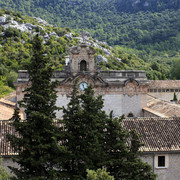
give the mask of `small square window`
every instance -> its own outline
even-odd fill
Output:
[[[158,167],[165,167],[165,156],[158,156]]]
[[[169,166],[169,155],[167,154],[156,154],[155,157],[155,168],[160,169],[164,168],[168,168]]]

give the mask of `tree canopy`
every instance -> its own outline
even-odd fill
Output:
[[[70,101],[67,107],[62,108],[64,114],[63,118],[60,122],[63,126],[61,132],[61,138],[62,146],[67,150],[62,158],[61,156],[60,166],[62,170],[61,172],[64,179],[86,179],[86,169],[96,170],[105,166],[107,170],[115,179],[136,179],[141,180],[145,179],[152,180],[156,178],[152,171],[150,166],[146,163],[144,163],[138,158],[139,152],[139,147],[142,145],[138,139],[138,135],[133,131],[129,132],[122,127],[121,122],[123,121],[123,117],[121,118],[113,118],[112,113],[109,116],[102,110],[103,106],[103,101],[102,96],[95,96],[93,89],[91,85],[83,91],[85,92],[78,94],[77,81],[74,85],[73,91],[70,96]],[[127,141],[130,141],[128,146]]]
[[[27,68],[29,76],[29,80],[30,84],[24,92],[25,94],[23,100],[19,104],[21,108],[24,107],[25,116],[25,120],[20,119],[19,114],[19,108],[15,109],[13,117],[11,118],[12,124],[15,127],[16,133],[15,135],[9,135],[9,139],[12,145],[19,154],[15,157],[14,161],[19,164],[20,168],[10,167],[14,174],[16,175],[17,179],[55,179],[57,176],[57,171],[56,167],[57,163],[57,157],[60,156],[61,149],[58,145],[59,129],[54,125],[53,121],[56,116],[54,111],[58,109],[55,104],[56,102],[56,93],[55,88],[57,84],[55,82],[51,82],[51,79],[53,71],[53,64],[48,57],[44,55],[45,50],[42,44],[42,39],[37,36],[33,38],[33,55]]]

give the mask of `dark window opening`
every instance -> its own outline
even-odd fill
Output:
[[[135,116],[131,113],[129,113],[127,117],[133,117]]]
[[[87,65],[85,60],[82,60],[80,63],[80,71],[87,71]]]
[[[158,167],[165,167],[165,156],[158,156]]]

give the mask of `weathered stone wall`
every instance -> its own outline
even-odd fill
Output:
[[[180,174],[180,154],[161,154],[155,153],[155,155],[151,154],[143,154],[139,157],[141,158],[143,162],[146,162],[151,165],[154,170],[154,173],[158,175],[157,176],[156,180],[179,180]],[[157,168],[156,165],[156,156],[158,155],[164,155],[168,157],[168,166],[165,168]],[[8,166],[18,167],[18,164],[14,163],[12,160],[12,158],[8,157],[9,158],[5,157],[7,158],[3,158],[3,166],[7,168],[8,172],[10,172],[10,168],[9,170]],[[154,158],[154,162],[153,160]],[[154,165],[154,169],[153,167]]]
[[[124,114],[126,116],[128,116],[129,113],[131,113],[136,117],[138,117],[142,115],[142,109],[145,105],[146,107],[146,96],[144,95],[135,95],[131,97],[127,95],[119,94],[106,94],[102,96],[104,100],[104,106],[103,110],[105,110],[108,115],[113,109],[113,115],[116,116],[120,116]],[[58,94],[58,99],[57,97],[56,105],[59,107],[65,106],[66,107],[69,101],[69,98],[65,95]],[[56,115],[58,119],[59,118],[63,115],[62,111],[57,111]]]
[[[56,106],[60,107],[64,107],[62,106],[67,107],[67,105],[69,102],[69,98],[66,97],[68,96],[59,94],[58,95],[56,103]],[[63,114],[62,110],[58,110],[60,111],[56,111],[56,116],[57,118],[61,118],[63,115]]]
[[[105,113],[109,114],[109,112],[113,110],[113,115],[116,116],[120,116],[124,114],[126,116],[128,116],[129,113],[131,113],[136,117],[142,116],[141,115],[141,111],[143,106],[146,106],[146,97],[143,97],[143,95],[135,95],[131,97],[130,96],[121,94],[122,95],[114,94],[108,94],[110,95],[105,95],[103,96],[104,102],[104,107],[103,109],[107,112]]]
[[[145,154],[140,157],[143,161],[148,163],[149,164],[153,167],[153,157],[154,159],[154,173],[158,174],[156,180],[179,180],[180,178],[180,154],[177,153],[171,154],[172,153],[166,154],[155,153],[155,156],[153,156],[153,154]],[[166,155],[164,156],[168,157],[168,164],[166,168],[162,168],[156,167],[156,160],[158,155]]]

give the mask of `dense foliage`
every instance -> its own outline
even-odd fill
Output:
[[[109,175],[108,171],[107,173],[105,168],[101,169],[96,170],[98,171],[91,170],[87,170],[87,180],[114,180],[114,177],[110,175]]]
[[[32,85],[25,90],[25,94],[23,99],[20,103],[20,107],[23,107],[26,115],[24,122],[20,119],[19,112],[18,108],[16,109],[12,118],[11,117],[12,125],[15,127],[16,133],[15,135],[8,135],[9,139],[12,145],[19,154],[14,158],[15,162],[19,164],[19,168],[14,167],[10,167],[17,179],[23,179],[30,180],[34,179],[39,180],[52,179],[56,179],[57,175],[57,166],[58,158],[56,158],[60,156],[60,148],[58,144],[59,131],[58,127],[54,125],[53,121],[56,116],[55,110],[59,109],[55,106],[56,102],[56,93],[55,88],[57,84],[56,82],[51,82],[51,78],[53,73],[53,64],[48,57],[44,56],[45,50],[40,39],[37,35],[33,40],[33,54],[27,69],[29,75],[29,79]]]
[[[102,31],[103,37],[106,33],[106,39],[108,42],[107,38],[122,38],[123,32],[130,38],[125,40],[121,39],[118,43],[123,45],[112,48],[106,45],[102,47],[109,49],[115,57],[105,55],[102,49],[96,48],[96,56],[100,54],[107,58],[108,62],[101,62],[100,65],[104,70],[140,69],[146,71],[148,79],[180,79],[179,66],[180,56],[178,51],[180,43],[179,42],[179,22],[176,15],[179,10],[169,12],[167,9],[162,16],[158,13],[163,13],[163,11],[155,14],[151,14],[149,11],[139,12],[136,14],[123,14],[119,17],[112,18],[112,22],[116,18],[120,18],[116,22],[121,22],[125,25],[118,27],[117,23],[115,24],[116,30],[122,32],[118,33],[118,37],[110,32],[113,29],[110,24],[107,26],[101,26],[100,22],[98,22],[96,30],[100,32],[102,27],[108,27],[108,29]],[[6,15],[7,22],[13,20],[19,23],[19,24],[30,23],[38,27],[33,29],[32,33],[21,31],[15,28],[10,27],[5,29],[3,26],[0,26],[0,82],[1,90],[0,95],[5,94],[12,91],[3,86],[13,87],[13,82],[16,81],[18,69],[25,69],[32,55],[31,51],[33,34],[37,33],[43,36],[47,34],[50,35],[53,31],[60,37],[50,36],[50,38],[44,42],[44,44],[49,53],[56,63],[56,70],[62,70],[64,64],[64,56],[67,55],[69,47],[79,44],[77,39],[67,39],[64,35],[73,31],[69,28],[64,28],[48,25],[42,25],[35,19],[28,16],[23,16],[19,13],[8,10],[2,10],[1,8],[0,13],[1,18]],[[142,42],[144,35],[136,36],[132,31],[136,30],[136,28],[142,28],[141,23],[144,23],[145,27],[149,27],[148,33],[156,34],[155,32],[157,29],[155,24],[150,23],[153,18],[162,18],[163,20],[159,22],[158,28],[166,28],[169,22],[169,30],[165,33],[172,39],[171,43],[162,35],[164,31],[158,30],[161,35],[155,36],[151,35],[149,36],[155,38],[151,41]],[[94,34],[96,33],[98,38],[103,40],[99,34],[93,30],[87,25],[83,28],[90,30]],[[109,12],[105,17],[104,13],[103,18],[109,19]],[[73,24],[72,19],[68,19],[66,22]],[[95,16],[92,23],[96,23],[96,18],[99,16]],[[81,20],[78,24],[78,30],[81,26]],[[171,31],[174,30],[174,35],[171,37]],[[81,2],[79,9],[85,2]],[[116,57],[123,61],[120,62],[115,58]],[[73,9],[78,1],[77,1],[73,5]],[[143,13],[147,13],[145,19]],[[62,21],[67,18],[63,16]],[[93,6],[92,10],[94,10],[96,6]],[[87,21],[89,16],[85,16]],[[121,30],[121,28],[127,28],[122,31]],[[74,32],[74,36],[79,35]],[[166,20],[171,18],[170,22]],[[142,19],[138,22],[138,18]],[[73,22],[77,25],[77,21]],[[159,43],[155,43],[157,39]],[[88,0],[86,6],[87,6],[89,2]],[[89,4],[92,5],[94,1]],[[94,24],[92,28],[96,27]],[[132,15],[132,18],[128,18]],[[147,20],[147,23],[143,22]],[[135,40],[131,39],[135,37]],[[157,21],[153,20],[154,23]],[[20,2],[20,4],[24,2]],[[83,15],[79,18],[83,17]]]
[[[0,4],[2,8],[11,9],[33,16],[41,17],[49,22],[63,27],[67,26],[77,30],[81,29],[85,29],[91,32],[94,38],[108,42],[111,45],[123,45],[141,50],[150,51],[168,51],[168,53],[176,53],[180,47],[179,33],[180,25],[179,21],[180,11],[180,1],[174,0],[145,0],[136,1],[134,0],[95,0],[88,0],[84,1],[80,0],[73,0],[69,1],[63,0],[40,0],[16,1],[8,0],[5,2],[0,0]]]
[[[108,117],[102,109],[103,107],[103,103],[102,96],[95,97],[94,92],[91,85],[85,89],[84,93],[78,94],[77,81],[74,85],[73,90],[70,97],[70,101],[67,107],[62,107],[63,113],[63,117],[60,121],[63,125],[61,133],[61,143],[65,150],[64,155],[61,157],[60,166],[62,177],[62,179],[86,179],[86,169],[96,170],[103,167],[106,167],[108,172],[116,179],[125,179],[129,180],[133,179],[144,180],[144,179],[153,180],[155,179],[155,175],[153,173],[151,167],[147,163],[143,163],[138,157],[139,153],[138,151],[141,146],[141,144],[136,133],[133,131],[129,132],[123,129],[121,125],[123,118],[113,118],[112,113]]]
[[[0,86],[2,87],[6,86],[13,87],[13,82],[15,82],[17,77],[17,73],[18,69],[26,69],[29,62],[32,56],[32,35],[28,32],[24,32],[19,30],[15,28],[9,27],[5,29],[3,26],[0,26]],[[67,47],[77,43],[72,40],[72,41],[64,37],[64,34],[68,33],[71,30],[67,28],[59,28],[48,25],[43,27],[43,30],[39,30],[38,28],[33,30],[33,33],[37,33],[43,36],[45,33],[49,34],[52,32],[56,32],[60,38],[56,38],[52,36],[49,39],[44,45],[48,52],[51,56],[55,62],[55,66],[56,70],[61,69],[64,64],[64,57],[67,53]],[[38,26],[43,26],[34,19],[27,16],[21,16],[21,14],[10,11],[0,10],[1,16],[6,14],[9,21],[12,20],[19,22],[20,24],[28,22]]]

